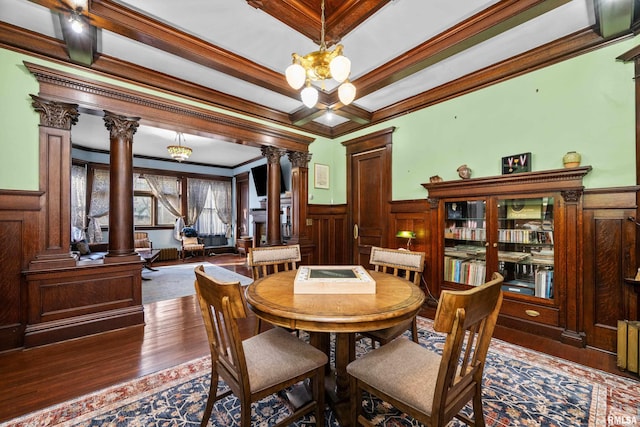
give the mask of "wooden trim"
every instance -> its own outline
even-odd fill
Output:
[[[140,123],[153,126],[170,125],[180,131],[198,131],[210,136],[230,142],[255,146],[268,145],[297,151],[308,152],[308,146],[314,139],[296,133],[264,126],[251,121],[238,118],[139,92],[26,62],[25,66],[40,82],[40,96],[50,99],[66,102],[75,102],[86,108],[102,111],[107,110],[126,116],[141,116]]]
[[[168,93],[180,95],[196,101],[285,126],[292,127],[329,138],[336,138],[384,121],[445,101],[562,61],[618,41],[630,35],[625,35],[605,40],[592,29],[588,28],[566,37],[473,73],[448,84],[440,86],[371,113],[354,110],[346,114],[361,118],[359,122],[347,122],[332,128],[315,122],[307,122],[297,127],[294,121],[303,121],[302,113],[287,114],[191,83],[103,55],[98,58],[91,67],[91,72],[102,73],[110,77]],[[0,46],[81,69],[87,69],[69,62],[63,42],[5,23],[0,23]],[[361,97],[365,85],[379,85],[379,81],[393,75],[386,65],[354,81]],[[337,104],[337,90],[321,98],[325,105]],[[54,0],[38,0],[38,4],[48,7],[58,6]],[[505,7],[504,16],[508,18],[510,11],[521,6],[512,1],[511,8]],[[278,74],[276,83],[286,89],[287,85],[282,75]],[[407,68],[409,63],[397,58],[396,67]],[[125,30],[135,33],[140,30],[140,24]],[[288,96],[297,99],[298,93],[292,91]],[[147,34],[137,33],[139,38],[146,38]],[[459,29],[456,38],[465,32]],[[471,24],[465,31],[475,28]],[[410,57],[406,60],[414,61],[416,57]],[[158,29],[152,33],[158,37]],[[536,4],[540,2],[530,2],[529,6]],[[109,3],[101,1],[101,6]],[[155,43],[148,43],[156,48]],[[193,46],[186,46],[190,51]]]
[[[40,204],[40,200],[44,193],[43,191],[8,190],[4,190],[0,189],[0,211],[39,211],[41,207]]]

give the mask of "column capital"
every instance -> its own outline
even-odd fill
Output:
[[[127,140],[132,140],[133,136],[138,129],[140,117],[128,117],[116,114],[105,110],[104,120],[106,128],[110,131],[110,138],[123,138]]]
[[[275,163],[279,164],[281,157],[286,153],[286,149],[270,146],[262,146],[261,149],[263,156],[267,158],[267,163],[271,164],[275,164]]]
[[[293,151],[288,151],[288,157],[293,167],[308,167],[308,164],[312,158],[312,154],[307,152]]]
[[[49,100],[35,95],[30,95],[32,99],[32,105],[35,111],[40,114],[40,125],[65,130],[70,130],[72,125],[77,123],[79,114],[78,111],[78,105]]]

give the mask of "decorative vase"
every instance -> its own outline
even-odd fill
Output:
[[[581,154],[575,151],[568,151],[563,157],[563,163],[565,168],[572,168],[577,167],[579,166],[581,161]]]
[[[471,169],[465,164],[462,165],[458,167],[457,171],[459,175],[462,179],[469,179],[471,176]]]
[[[438,175],[435,175],[430,177],[430,182],[433,183],[442,182],[443,180],[443,178]]]

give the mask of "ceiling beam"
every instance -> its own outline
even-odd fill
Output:
[[[419,46],[397,57],[386,64],[352,82],[358,88],[358,97],[363,97],[465,50],[488,40],[493,37],[524,23],[568,2],[570,0],[510,0],[499,2],[438,35]]]

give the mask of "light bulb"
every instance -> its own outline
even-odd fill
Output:
[[[348,105],[355,99],[356,93],[356,89],[354,85],[347,80],[346,82],[341,84],[338,89],[338,95],[340,100],[344,105]]]
[[[74,14],[70,16],[69,20],[71,25],[72,30],[76,33],[80,34],[83,30],[83,24],[77,14],[74,13]]]
[[[341,83],[345,81],[348,77],[350,73],[351,61],[343,55],[339,55],[332,60],[329,65],[331,74],[333,78],[337,81]]]
[[[285,73],[287,82],[293,89],[297,89],[301,88],[304,84],[306,79],[306,74],[305,70],[301,65],[297,63],[293,63],[286,69]]]
[[[318,91],[313,87],[310,84],[302,90],[301,95],[302,102],[309,108],[311,108],[315,106],[318,100]]]

